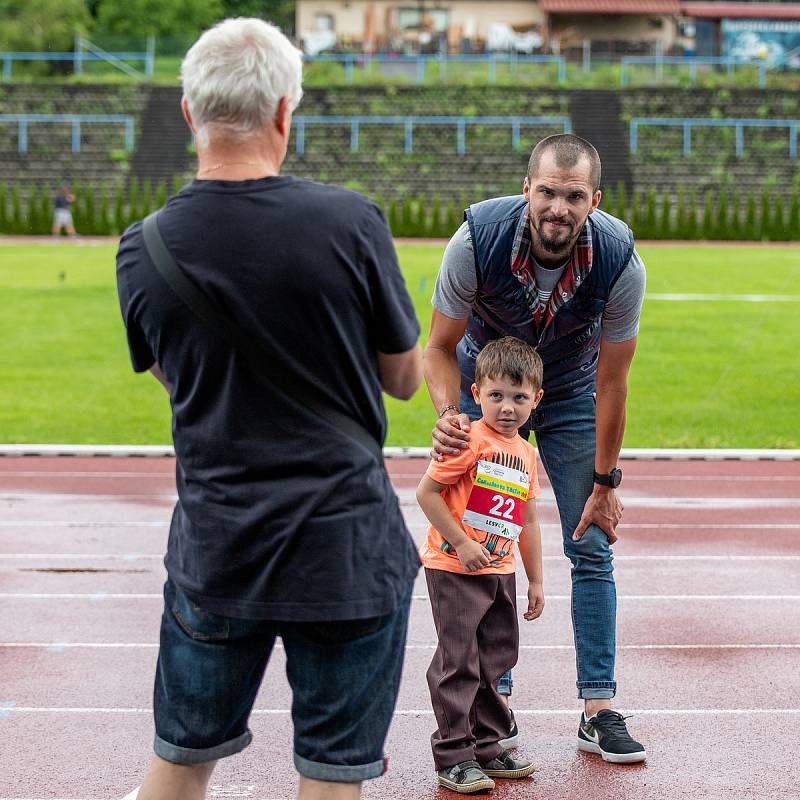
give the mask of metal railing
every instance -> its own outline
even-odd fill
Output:
[[[127,151],[132,152],[134,145],[134,117],[130,115],[105,115],[43,114],[0,114],[0,123],[9,122],[16,122],[18,126],[18,152],[24,154],[28,152],[28,125],[32,123],[44,123],[48,122],[61,123],[69,123],[72,127],[72,153],[79,153],[81,149],[81,125],[85,123],[122,123],[125,127],[125,146]]]
[[[3,63],[2,78],[3,82],[11,82],[12,72],[14,62],[36,61],[41,62],[72,62],[74,74],[81,76],[85,62],[105,62],[136,79],[152,78],[154,70],[155,50],[155,39],[150,35],[147,42],[147,49],[142,51],[108,52],[81,37],[76,37],[74,52],[0,52],[0,59]],[[125,62],[128,61],[140,62],[144,64],[144,72],[135,69]]]
[[[566,83],[566,62],[563,56],[551,55],[518,55],[514,54],[464,55],[419,55],[413,56],[397,55],[343,54],[327,54],[315,56],[304,56],[304,62],[311,64],[318,62],[331,62],[343,64],[345,72],[345,79],[348,84],[353,84],[356,66],[369,72],[372,64],[407,65],[417,84],[425,83],[427,65],[434,64],[438,66],[440,78],[447,79],[448,65],[467,63],[485,65],[487,69],[487,80],[491,85],[497,82],[497,64],[507,64],[513,76],[521,64],[555,64],[557,68],[557,78],[560,85]]]
[[[632,65],[655,65],[656,80],[662,82],[664,75],[664,66],[688,66],[690,82],[693,87],[697,82],[698,66],[724,66],[729,76],[733,76],[737,67],[757,67],[759,88],[765,88],[768,65],[763,60],[755,61],[749,59],[726,57],[696,57],[692,56],[672,57],[658,55],[656,56],[623,56],[620,62],[620,85],[624,87],[629,86],[629,76],[628,67]]]
[[[292,118],[296,136],[296,153],[302,156],[305,152],[305,128],[310,125],[350,125],[350,152],[358,152],[359,144],[360,125],[380,125],[389,126],[402,125],[404,129],[404,153],[413,153],[413,125],[453,126],[456,131],[456,146],[458,155],[464,155],[466,151],[466,126],[491,125],[508,125],[511,129],[511,146],[514,150],[519,146],[522,125],[546,125],[561,126],[564,133],[572,133],[572,123],[570,118],[565,116],[502,117],[498,116],[360,116],[311,116],[299,115]]]
[[[715,119],[701,118],[632,118],[629,124],[629,140],[631,153],[638,153],[638,128],[644,126],[658,126],[683,127],[683,154],[687,156],[692,153],[692,143],[691,132],[693,127],[733,127],[735,131],[736,155],[741,158],[744,154],[744,128],[748,127],[761,128],[787,128],[789,132],[789,155],[791,159],[797,159],[797,135],[800,120],[793,120],[734,118]]]

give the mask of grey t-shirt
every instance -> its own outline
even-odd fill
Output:
[[[433,293],[432,304],[436,310],[453,319],[463,319],[470,315],[477,293],[477,281],[471,237],[468,225],[465,221],[447,244]],[[611,342],[624,342],[638,335],[640,313],[645,292],[646,278],[645,267],[635,248],[628,264],[612,288],[602,316],[602,338]],[[534,263],[538,288],[549,296],[562,274],[565,266],[555,269],[546,269]]]

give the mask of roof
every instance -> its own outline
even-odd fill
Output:
[[[539,6],[542,11],[550,13],[563,14],[630,14],[634,15],[649,14],[678,14],[681,9],[681,3],[677,0],[540,0]]]
[[[681,2],[681,12],[688,16],[699,18],[741,18],[764,19],[800,19],[800,3],[757,3],[735,2]]]

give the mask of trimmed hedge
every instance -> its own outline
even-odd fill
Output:
[[[624,185],[604,192],[601,208],[627,221],[638,239],[800,241],[800,187],[796,186],[787,199],[782,192],[771,193],[765,187],[758,197],[751,188],[744,197],[737,188],[732,193],[707,191],[699,199],[695,190],[679,188],[676,197],[665,191],[659,195],[653,188],[644,194],[637,188],[629,197]],[[72,211],[76,230],[83,235],[119,235],[132,223],[164,205],[169,192],[177,193],[182,181],[176,177],[169,188],[165,180],[155,185],[148,181],[141,184],[133,177],[126,190],[120,187],[113,191],[107,186],[97,191],[91,186],[73,185],[74,201]],[[424,196],[413,197],[373,198],[383,208],[393,233],[396,237],[448,238],[460,225],[467,200],[443,202],[439,195],[434,195],[428,202]],[[50,233],[53,217],[51,191],[0,183],[0,234],[21,235],[45,235]],[[474,196],[481,197],[486,193],[478,186]]]

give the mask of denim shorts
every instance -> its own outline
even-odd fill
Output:
[[[276,638],[281,636],[287,659],[287,675],[293,692],[294,764],[301,776],[323,781],[354,783],[381,776],[385,770],[383,747],[395,706],[404,656],[411,586],[393,614],[362,620],[294,623],[226,617],[206,611],[168,579],[164,588],[165,605],[162,620],[154,694],[155,736],[154,751],[161,759],[178,764],[199,764],[232,755],[246,748],[253,738],[247,723]]]

